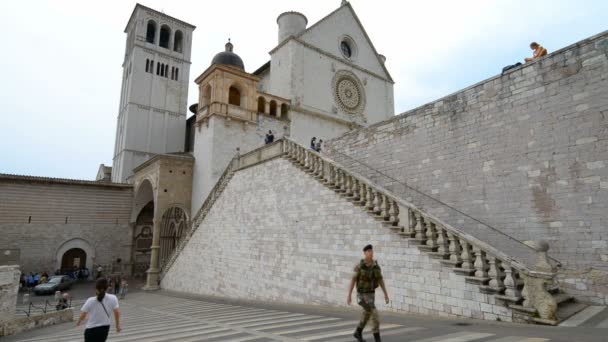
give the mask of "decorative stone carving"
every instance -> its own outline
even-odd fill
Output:
[[[338,107],[343,111],[353,114],[360,114],[365,107],[365,94],[363,86],[361,82],[356,75],[348,71],[343,70],[336,72],[333,81],[332,88],[335,101]]]

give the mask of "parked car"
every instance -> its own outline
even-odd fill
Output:
[[[74,281],[73,279],[66,275],[59,275],[57,276],[53,276],[45,283],[38,285],[34,288],[34,294],[39,295],[49,293],[53,293],[56,291],[64,291],[71,288]]]

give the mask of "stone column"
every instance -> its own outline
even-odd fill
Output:
[[[146,284],[144,287],[144,290],[155,290],[159,289],[158,283],[160,270],[159,267],[160,238],[160,224],[162,220],[155,217],[153,221],[153,236],[151,248],[151,253],[150,268],[146,271],[147,275]]]

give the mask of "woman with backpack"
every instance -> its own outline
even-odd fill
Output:
[[[77,325],[78,327],[85,319],[87,320],[86,327],[84,334],[85,342],[105,342],[108,335],[111,323],[111,314],[113,313],[115,321],[117,334],[121,331],[120,320],[120,314],[118,300],[115,295],[106,293],[108,286],[108,281],[104,278],[99,278],[96,283],[96,297],[89,297],[81,309],[81,313]]]

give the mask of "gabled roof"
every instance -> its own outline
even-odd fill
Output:
[[[193,30],[197,27],[193,25],[181,20],[158,11],[146,6],[137,3],[130,17],[124,30],[125,33],[127,33],[127,30],[132,21],[137,10],[139,8],[151,11],[157,13],[158,15],[166,17],[178,22],[186,26],[191,27]]]
[[[362,31],[367,41],[375,54],[378,61],[384,71],[391,82],[394,82],[384,63],[380,57],[375,47],[353,8],[349,2],[345,1],[342,5],[309,27],[301,33],[295,38],[299,38],[305,34],[310,31],[321,23],[326,21],[337,13],[341,9],[346,6],[351,12],[356,22]]]

